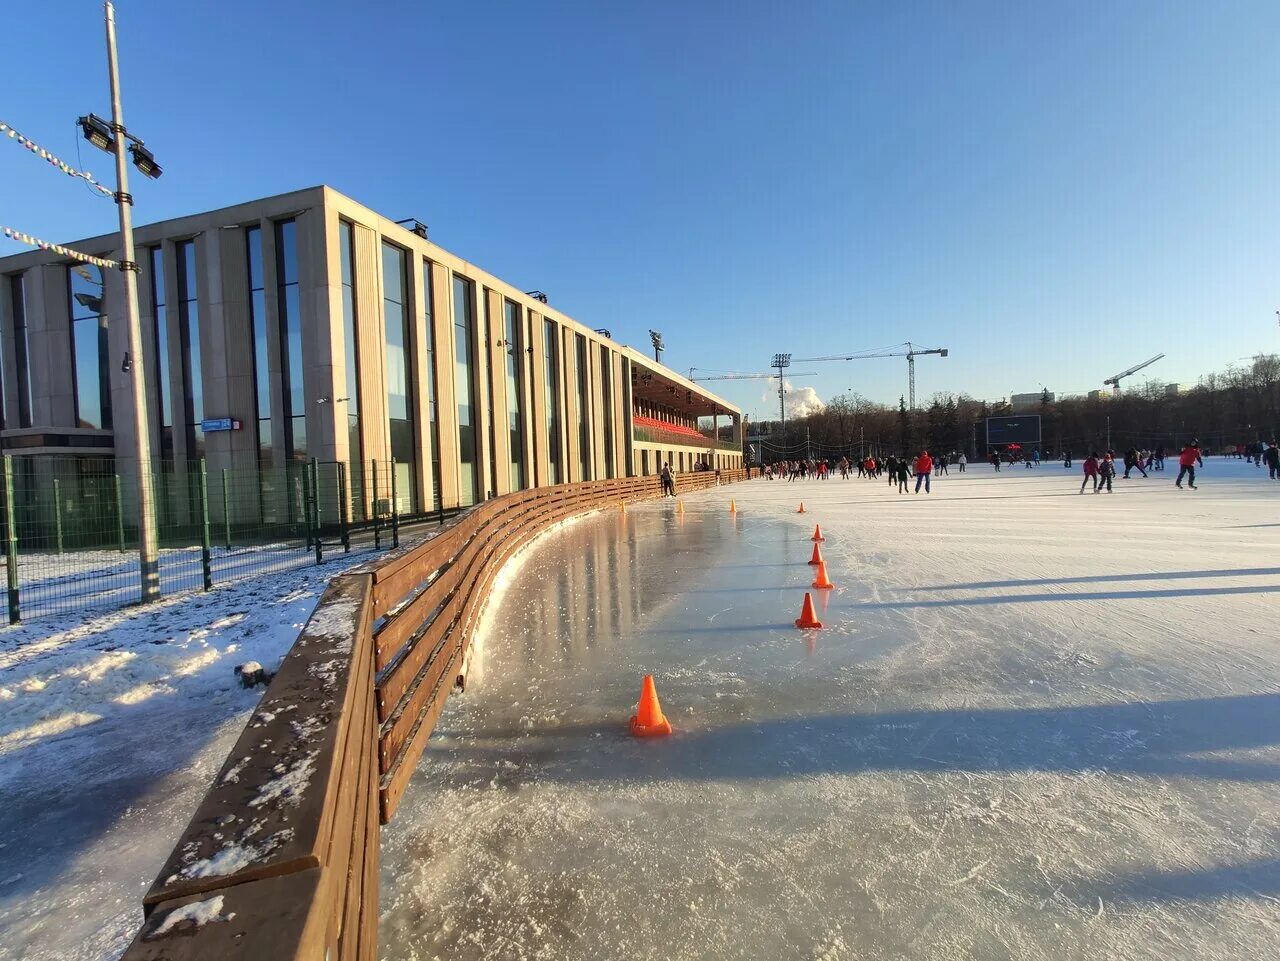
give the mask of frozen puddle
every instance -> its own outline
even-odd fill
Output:
[[[1058,468],[943,477],[927,500],[873,482],[759,482],[687,497],[683,523],[670,502],[599,515],[544,538],[528,555],[486,625],[483,657],[466,695],[452,700],[396,819],[383,836],[381,956],[390,959],[1066,959],[1233,959],[1280,957],[1280,693],[1276,616],[1280,591],[1280,528],[1268,525],[1280,492],[1247,467],[1211,461],[1200,492],[1173,491],[1171,476],[1122,483],[1114,496],[1075,495],[1079,478]],[[822,523],[830,575],[839,588],[818,611],[828,627],[813,637],[795,630],[815,521]],[[676,735],[662,741],[633,741],[625,730],[645,673],[652,672]]]

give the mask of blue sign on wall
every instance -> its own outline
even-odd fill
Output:
[[[206,433],[220,431],[240,430],[242,426],[241,421],[230,418],[216,418],[214,419],[204,419],[201,423],[201,429]]]

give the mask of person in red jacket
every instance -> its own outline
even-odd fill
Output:
[[[914,465],[914,470],[916,477],[915,493],[919,493],[922,483],[924,484],[925,492],[930,494],[930,479],[933,465],[933,461],[927,450],[923,450],[916,459]]]
[[[1099,487],[1099,460],[1097,452],[1093,452],[1083,461],[1083,468],[1084,478],[1081,486],[1080,493],[1083,494],[1091,479],[1093,480],[1095,494]]]
[[[1179,459],[1180,471],[1175,484],[1181,490],[1183,477],[1187,476],[1189,489],[1196,489],[1195,478],[1195,466],[1204,467],[1198,440],[1194,440],[1182,449]]]

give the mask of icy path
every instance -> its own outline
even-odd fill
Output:
[[[1079,474],[1051,466],[944,476],[926,499],[868,481],[758,482],[687,497],[683,523],[668,502],[583,520],[538,542],[487,623],[484,655],[466,696],[453,699],[384,843],[382,957],[389,959],[983,959],[1263,959],[1280,955],[1280,486],[1249,466],[1213,460],[1195,492],[1173,490],[1171,473],[1117,483],[1115,495],[1078,495]],[[794,631],[815,521],[822,522],[834,591],[816,637]],[[623,733],[645,671],[653,671],[676,736],[638,743]],[[732,495],[742,511],[736,520],[725,511]]]
[[[105,961],[119,957],[141,921],[141,899],[235,740],[263,689],[240,690],[232,668],[252,658],[271,668],[294,641],[329,579],[342,570],[339,563],[257,578],[231,588],[167,598],[155,605],[97,615],[55,616],[0,630],[0,959],[34,961]]]

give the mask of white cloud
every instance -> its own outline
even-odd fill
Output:
[[[813,387],[795,387],[789,380],[785,385],[785,399],[786,415],[788,419],[807,416],[822,411],[826,406]],[[761,400],[767,404],[766,409],[772,413],[764,419],[776,419],[777,387],[770,379],[771,388],[762,395]]]

